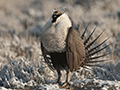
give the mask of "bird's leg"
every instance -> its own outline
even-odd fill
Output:
[[[58,72],[58,78],[57,83],[61,84],[60,83],[61,74],[60,70],[56,71]]]
[[[66,82],[61,86],[63,87],[67,87],[65,86],[69,85],[69,69],[66,74]]]
[[[69,80],[69,71],[67,71],[66,76],[66,81],[68,84]]]

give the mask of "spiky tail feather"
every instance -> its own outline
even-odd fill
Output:
[[[99,60],[101,57],[104,57],[110,54],[108,53],[106,53],[102,55],[95,56],[93,55],[100,53],[98,52],[102,52],[102,51],[110,46],[110,44],[105,46],[101,48],[100,48],[104,43],[105,45],[105,42],[111,37],[109,37],[96,46],[93,47],[93,44],[98,40],[105,30],[105,29],[92,41],[90,41],[90,39],[96,30],[97,25],[96,27],[95,27],[91,33],[86,39],[87,40],[84,40],[85,38],[85,34],[87,31],[88,27],[90,23],[91,22],[89,22],[84,31],[82,35],[81,36],[81,37],[84,41],[85,50],[86,52],[86,56],[84,61],[81,66],[83,67],[88,66],[95,66],[99,67],[99,65],[90,65],[94,63],[107,61],[108,59],[103,60],[105,59]]]

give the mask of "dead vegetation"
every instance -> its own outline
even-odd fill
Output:
[[[68,14],[71,18],[73,20],[73,24],[76,29],[77,24],[81,22],[81,26],[82,30],[79,32],[83,32],[84,29],[88,22],[91,21],[91,23],[88,29],[88,31],[87,36],[95,26],[95,25],[99,25],[97,27],[97,31],[94,35],[93,38],[97,36],[102,30],[106,28],[106,30],[104,34],[97,42],[98,43],[102,41],[109,36],[111,36],[111,37],[107,43],[112,43],[112,44],[109,49],[105,50],[108,52],[111,52],[110,56],[110,60],[107,62],[100,64],[102,67],[102,69],[99,69],[93,68],[93,71],[80,70],[79,75],[74,73],[71,80],[73,83],[78,78],[79,82],[83,79],[92,79],[94,78],[103,80],[102,83],[104,80],[119,81],[120,81],[119,73],[120,71],[119,69],[120,55],[120,9],[119,11],[120,1],[118,0],[97,0],[99,1],[93,0],[74,0],[76,1],[68,0],[62,0],[54,1],[56,0],[51,1],[47,0],[46,1],[40,0],[15,0],[8,0],[10,1],[5,0],[1,0],[0,3],[0,71],[3,75],[7,75],[7,74],[8,70],[10,72],[15,71],[13,72],[18,79],[19,83],[27,82],[27,85],[33,85],[37,83],[49,83],[53,82],[49,80],[44,80],[42,79],[47,77],[51,79],[55,78],[57,76],[55,74],[51,73],[42,59],[41,55],[40,57],[41,52],[40,45],[39,40],[40,42],[40,32],[43,26],[46,22],[55,8],[63,10],[66,8]],[[12,82],[13,78],[6,76],[7,80],[0,77],[0,87],[1,86],[7,87],[6,84],[9,87],[14,86],[14,83],[11,83],[10,86],[5,82]],[[20,74],[19,72],[14,70],[19,68],[16,66],[14,66],[13,70],[9,63],[13,63],[15,65],[22,65],[20,72],[23,72],[21,76],[23,81],[24,82],[20,81],[15,72],[19,73]],[[90,88],[88,87],[96,84],[91,81],[89,85],[89,83],[85,84],[83,88]],[[24,64],[17,64],[20,63],[25,63],[29,62],[30,60],[31,65],[33,65],[33,68],[29,65],[28,66],[24,66]],[[26,81],[25,78],[24,75],[30,75],[30,80]],[[33,71],[28,71],[33,69],[34,73],[36,69],[37,70],[37,74],[31,74],[32,72]],[[41,82],[35,80],[35,78],[40,78]],[[45,77],[41,77],[41,73],[45,75]],[[115,85],[111,86],[108,88],[117,88],[113,86]],[[39,69],[38,71],[38,66],[41,67],[41,72]],[[47,75],[48,72],[50,72],[51,76]],[[99,86],[97,87],[92,87],[97,89],[100,87]],[[100,88],[105,87],[101,85]],[[25,59],[22,62],[21,59]],[[4,68],[7,66],[9,66],[8,68]],[[31,69],[28,70],[27,67]],[[35,62],[33,64],[31,62]],[[8,74],[9,75],[11,75],[11,73]],[[33,80],[34,82],[30,81]],[[3,84],[2,82],[4,82],[4,85]],[[17,88],[17,84],[16,87],[14,88]],[[24,83],[23,86],[25,85]]]

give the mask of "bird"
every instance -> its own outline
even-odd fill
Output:
[[[61,76],[61,70],[66,70],[66,80],[64,84],[70,83],[69,82],[70,79],[69,74],[71,72],[76,71],[81,67],[86,68],[86,66],[95,66],[90,63],[102,62],[106,60],[97,60],[100,58],[105,56],[109,54],[109,53],[106,52],[106,53],[102,55],[94,56],[99,52],[100,52],[110,46],[108,45],[101,47],[109,38],[109,37],[104,40],[99,44],[95,46],[94,45],[94,44],[99,38],[103,33],[105,30],[102,31],[96,38],[91,41],[89,40],[93,37],[92,36],[96,29],[96,26],[93,30],[90,35],[86,38],[85,39],[85,34],[88,28],[89,24],[86,27],[81,36],[78,31],[79,30],[74,29],[72,23],[71,19],[69,17],[66,12],[62,12],[55,10],[57,11],[54,11],[50,18],[44,26],[41,33],[41,47],[42,55],[49,68],[53,71],[56,70],[58,74],[58,77],[56,83],[62,83],[60,82]]]

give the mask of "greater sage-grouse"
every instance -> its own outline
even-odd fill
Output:
[[[92,65],[88,63],[94,63],[103,61],[105,60],[99,60],[97,59],[105,56],[109,54],[107,53],[102,55],[96,56],[94,56],[94,55],[108,47],[110,45],[108,45],[104,47],[100,48],[108,39],[108,38],[106,39],[98,45],[93,47],[92,47],[96,40],[101,36],[104,31],[104,30],[93,40],[92,41],[90,40],[93,34],[96,29],[96,27],[89,36],[84,41],[85,33],[86,32],[88,25],[85,29],[82,35],[80,36],[79,32],[72,27],[72,25],[71,21],[68,16],[65,12],[61,13],[60,11],[55,11],[52,15],[49,20],[45,25],[41,33],[41,44],[42,54],[44,57],[45,62],[46,62],[51,70],[57,70],[58,74],[58,78],[57,83],[60,83],[61,74],[60,70],[66,70],[67,74],[66,72],[67,77],[66,78],[66,82],[64,83],[68,83],[69,81],[69,72],[75,71],[78,70],[79,67],[92,66]]]

